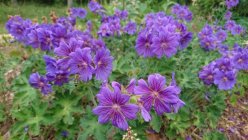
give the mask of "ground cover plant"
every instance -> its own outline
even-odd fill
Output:
[[[11,91],[14,95],[10,105],[6,104],[9,100],[0,104],[0,122],[10,122],[10,139],[76,139],[80,140],[93,139],[122,139],[127,140],[142,139],[229,139],[223,132],[223,127],[218,125],[219,120],[226,107],[226,98],[230,99],[231,104],[235,104],[239,97],[245,97],[248,85],[248,49],[245,44],[246,34],[246,28],[233,19],[232,9],[238,5],[239,0],[228,0],[224,1],[225,14],[219,19],[214,22],[204,22],[204,26],[197,30],[194,21],[195,15],[188,6],[169,1],[163,1],[155,8],[153,2],[130,1],[124,2],[114,1],[108,5],[103,5],[94,0],[88,3],[87,7],[70,7],[64,16],[59,16],[54,12],[50,13],[50,18],[44,18],[41,22],[16,15],[10,16],[4,27],[12,37],[9,41],[13,44],[21,45],[25,54],[19,67],[14,70],[19,72],[12,77],[12,82],[8,85],[8,80],[1,78],[4,84],[3,91]],[[247,133],[239,137],[247,139]],[[235,127],[227,131],[235,131]]]

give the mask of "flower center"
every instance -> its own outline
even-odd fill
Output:
[[[225,70],[226,68],[223,64],[221,67],[222,70]]]
[[[167,43],[162,43],[161,46],[163,48],[167,48],[168,47]]]
[[[210,46],[210,43],[208,42],[206,42],[206,46]]]
[[[238,63],[242,63],[243,61],[243,59],[239,58],[238,61]]]
[[[223,77],[223,81],[225,82],[229,80],[228,79],[227,77]]]
[[[40,82],[39,85],[40,87],[44,87],[45,84],[42,82]]]
[[[114,110],[119,111],[120,111],[120,106],[118,104],[114,104],[112,107]]]
[[[213,75],[208,75],[207,79],[209,80],[213,79]]]
[[[159,95],[160,94],[156,91],[153,91],[152,94],[155,95],[153,96],[157,98]]]
[[[149,48],[150,46],[149,42],[148,42],[145,44],[145,48]]]
[[[59,74],[58,76],[57,74],[57,79],[60,80],[64,77],[63,76]]]

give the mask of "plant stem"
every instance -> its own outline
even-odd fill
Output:
[[[96,105],[97,107],[97,102],[96,102],[94,93],[93,92],[91,87],[89,88],[90,92],[91,99],[95,107]]]

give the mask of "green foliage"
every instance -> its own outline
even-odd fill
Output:
[[[226,9],[225,5],[225,1],[223,0],[195,0],[197,1],[193,4],[192,8],[196,11],[197,11],[197,14],[199,14],[203,16],[214,16],[214,17],[219,19],[223,17],[223,13],[224,14]]]
[[[247,17],[248,15],[248,8],[247,10],[248,5],[248,1],[246,0],[239,0],[239,5],[238,3],[237,8],[236,6],[233,10],[235,13],[236,14],[239,16]]]
[[[79,133],[79,135],[78,140],[85,140],[89,137],[94,137],[94,139],[99,140],[107,140],[107,133],[110,127],[109,125],[102,125],[98,123],[97,118],[96,116],[92,114],[92,108],[88,106],[86,108],[86,114],[80,121],[80,125],[83,129],[83,131]]]
[[[162,125],[162,122],[161,117],[155,114],[155,112],[153,112],[152,115],[152,119],[150,123],[150,124],[154,131],[155,130],[158,134],[158,131],[159,133]]]
[[[0,106],[0,122],[3,122],[6,118],[5,114],[4,107],[1,103]]]
[[[221,133],[217,131],[213,132],[209,132],[204,134],[203,139],[204,140],[226,140],[227,138]]]

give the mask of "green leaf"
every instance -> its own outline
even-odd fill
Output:
[[[217,131],[212,131],[214,132],[209,132],[204,134],[203,139],[204,140],[226,140],[227,139],[224,134]]]
[[[107,140],[107,131],[109,130],[109,126],[105,124],[99,124],[96,116],[92,114],[91,108],[88,106],[86,110],[86,116],[80,120],[80,125],[83,129],[83,131],[79,133],[79,135],[78,140],[85,140],[89,137],[92,136],[97,140]]]
[[[0,122],[2,122],[6,119],[4,109],[4,107],[1,103],[0,106]]]
[[[153,130],[155,130],[158,134],[160,131],[160,129],[162,125],[161,117],[155,114],[156,113],[151,113],[152,117],[152,119],[150,123],[151,127],[152,125]]]

